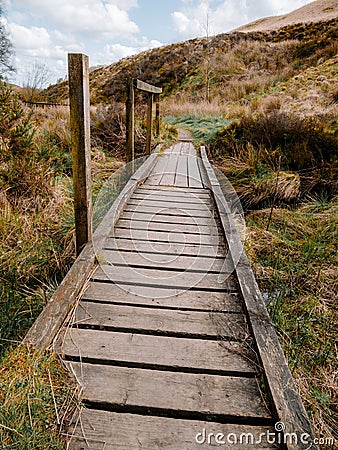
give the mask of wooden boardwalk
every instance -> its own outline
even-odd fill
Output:
[[[69,449],[116,450],[157,449],[186,450],[216,446],[223,448],[271,448],[306,449],[307,445],[291,443],[285,446],[270,439],[277,421],[283,422],[286,430],[311,433],[304,409],[300,401],[254,278],[225,205],[220,204],[220,188],[206,156],[197,159],[194,146],[189,141],[181,141],[158,154],[143,180],[138,179],[118,211],[118,218],[102,235],[96,263],[73,309],[64,322],[54,342],[54,347],[81,385],[84,407],[69,431]],[[84,250],[83,262],[89,258]]]

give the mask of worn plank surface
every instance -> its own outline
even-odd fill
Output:
[[[180,293],[173,289],[142,286],[138,288],[137,295],[133,293],[133,285],[126,285],[121,286],[110,283],[90,281],[87,288],[84,293],[82,299],[88,301],[99,303],[118,304],[122,304],[143,307],[169,308],[184,311],[188,310],[211,311],[236,312],[242,311],[242,305],[237,293],[195,291],[187,291]]]
[[[119,266],[102,265],[96,269],[92,276],[92,280],[99,281],[109,281],[118,284],[133,284],[137,286],[149,286],[165,288],[171,288],[182,291],[192,289],[222,292],[228,290],[231,285],[231,280],[224,280],[219,274],[195,272],[161,270],[141,268],[127,268]]]
[[[128,252],[116,250],[104,250],[101,254],[106,263],[114,266],[121,265],[129,267],[149,268],[161,270],[171,269],[169,270],[192,272],[190,271],[205,273],[220,273],[224,265],[223,259],[219,258],[210,258],[198,256],[189,256],[171,255],[160,253],[148,253],[144,254],[137,252]]]
[[[84,409],[82,413],[82,421],[74,426],[71,448],[79,450],[89,448],[93,450],[157,450],[161,449],[172,450],[196,450],[213,446],[228,450],[235,448],[239,450],[246,450],[250,448],[267,449],[274,449],[278,447],[266,442],[266,436],[274,431],[273,427],[218,423],[210,421],[175,419],[165,417],[147,416],[136,414],[109,412],[92,409]],[[86,430],[85,437],[82,436],[84,428]],[[235,437],[237,437],[237,445],[233,442]],[[260,441],[259,445],[253,444]],[[218,436],[215,442],[216,435]]]
[[[64,344],[59,349],[65,357],[79,358],[83,361],[94,361],[114,365],[119,365],[123,363],[129,366],[138,366],[162,369],[178,370],[191,372],[198,371],[202,373],[237,374],[244,376],[257,373],[257,368],[249,361],[255,361],[254,355],[243,343],[224,341],[220,342],[209,340],[158,336],[130,333],[112,332],[72,328],[59,336],[59,345]]]
[[[156,409],[164,409],[187,415],[196,411],[201,415],[210,415],[215,419],[219,416],[232,416],[244,418],[270,418],[270,414],[260,397],[258,384],[256,378],[225,377],[216,375],[166,372],[157,370],[139,369],[134,369],[123,367],[115,367],[72,362],[72,366],[78,378],[85,386],[83,396],[84,400],[91,402],[116,405],[126,409],[139,408],[145,410],[149,408]]]
[[[186,311],[154,308],[141,308],[134,306],[103,304],[98,305],[94,303],[82,301],[79,305],[75,312],[73,325],[75,326],[100,329],[122,331],[126,331],[149,334],[157,334],[187,337],[197,337],[217,340],[218,338],[243,339],[248,336],[244,313],[238,314],[233,313],[229,314],[217,312]]]

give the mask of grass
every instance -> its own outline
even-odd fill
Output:
[[[77,389],[71,379],[66,379],[64,371],[55,355],[49,352],[41,353],[26,347],[20,346],[2,361],[0,368],[0,445],[1,449],[34,450],[58,450],[65,449],[66,445],[60,433],[61,428],[68,423],[77,406]]]
[[[168,116],[164,118],[164,121],[179,128],[186,129],[190,131],[192,135],[194,140],[197,145],[209,143],[215,136],[218,131],[223,129],[228,126],[232,122],[222,117],[214,116],[205,116],[199,117],[192,114],[191,115],[175,116]]]
[[[269,209],[254,211],[247,216],[247,234],[246,249],[260,287],[264,294],[270,314],[302,398],[310,417],[317,436],[338,438],[337,419],[338,415],[337,400],[338,385],[335,375],[337,368],[337,350],[336,345],[338,321],[337,316],[337,288],[338,278],[336,244],[338,237],[338,201],[324,203],[314,199],[294,209],[276,208],[273,213],[268,232],[266,228],[270,213]]]

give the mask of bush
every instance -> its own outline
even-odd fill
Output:
[[[219,131],[211,145],[211,149],[213,156],[227,154],[235,157],[239,150],[249,144],[256,149],[263,147],[270,153],[281,159],[281,167],[285,170],[299,170],[309,169],[331,163],[337,159],[338,153],[338,142],[337,133],[328,133],[323,124],[318,122],[313,118],[303,118],[277,110],[274,110],[268,114],[260,113],[255,116],[251,115],[245,116],[239,121],[233,122],[229,127]]]

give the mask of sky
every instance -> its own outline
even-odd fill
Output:
[[[201,36],[223,33],[262,17],[284,14],[311,2],[312,0],[157,0],[1,0],[5,14],[1,19],[6,27],[14,49],[13,63],[17,71],[9,80],[20,85],[26,84],[32,74],[33,67],[45,68],[47,84],[51,84],[58,80],[67,76],[67,53],[83,53],[89,56],[90,66],[107,65],[141,51]]]

